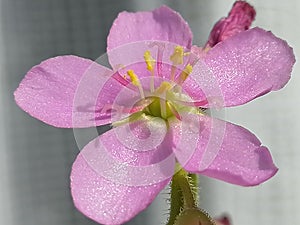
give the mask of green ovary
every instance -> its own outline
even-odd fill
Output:
[[[170,108],[169,104],[167,104],[167,100],[162,99],[158,97],[151,97],[154,99],[152,103],[147,107],[143,110],[145,114],[150,115],[154,117],[159,117],[165,119],[167,119],[173,116],[175,116]],[[160,104],[164,104],[165,108],[166,109],[163,109],[162,110],[162,105]],[[163,114],[163,110],[166,112],[164,113]]]
[[[166,120],[172,117],[177,117],[178,119],[181,115],[179,114],[189,113],[203,115],[204,113],[202,110],[197,107],[193,106],[187,106],[176,103],[174,101],[163,99],[159,97],[155,97],[151,96],[153,97],[147,97],[152,99],[152,102],[146,107],[141,111],[146,114],[154,117],[158,117]]]

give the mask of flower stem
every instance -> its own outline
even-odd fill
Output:
[[[200,205],[199,204],[199,192],[198,194],[199,188],[198,189],[199,185],[199,178],[197,174],[195,174],[189,173],[188,175],[190,186],[194,197],[195,203],[196,201],[196,206]]]
[[[198,195],[197,191],[198,183],[198,179],[197,175],[188,173],[183,169],[181,169],[173,176],[171,186],[171,200],[170,217],[168,222],[167,225],[174,225],[175,222],[178,216],[183,209],[188,209],[197,208],[197,203]]]
[[[173,225],[175,222],[177,217],[180,213],[182,208],[183,208],[183,197],[182,192],[179,186],[176,182],[176,181],[173,176],[171,187],[171,198],[170,205],[171,203],[170,210],[170,216],[167,225]]]

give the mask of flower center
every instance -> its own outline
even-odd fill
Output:
[[[170,103],[166,100],[164,100],[158,97],[153,97],[153,100],[151,104],[146,108],[142,111],[146,114],[149,115],[156,117],[159,117],[165,119],[166,119],[173,116],[172,110],[170,108]],[[164,105],[166,106],[161,106]]]
[[[137,74],[132,70],[128,70],[126,75],[124,76],[130,83],[138,88],[141,98],[141,99],[135,106],[136,108],[132,112],[139,115],[143,114],[155,117],[159,117],[166,120],[171,117],[175,117],[180,120],[181,120],[180,112],[204,113],[200,109],[195,106],[180,104],[188,99],[187,95],[183,94],[181,86],[192,72],[193,68],[191,64],[187,63],[181,71],[176,67],[185,63],[184,57],[190,54],[189,52],[185,52],[182,46],[176,46],[169,58],[171,62],[169,76],[164,75],[165,80],[160,83],[160,85],[155,87],[155,81],[154,83],[155,76],[160,77],[158,69],[158,64],[163,62],[156,61],[152,56],[149,50],[145,51],[144,56],[144,60],[146,65],[146,69],[150,72],[150,81],[149,88],[141,83]],[[130,116],[134,117],[135,115]]]

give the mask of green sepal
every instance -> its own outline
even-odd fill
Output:
[[[216,224],[212,218],[208,215],[208,213],[203,210],[194,208],[190,209],[186,209],[181,212],[177,218],[174,224],[175,225],[216,225]]]

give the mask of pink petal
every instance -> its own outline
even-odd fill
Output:
[[[191,52],[193,57],[191,61],[196,60],[202,59],[205,55],[206,54],[206,50],[204,48],[196,46],[197,45],[193,45],[191,48]]]
[[[187,171],[204,175],[242,186],[251,186],[260,184],[273,176],[278,170],[274,164],[271,156],[267,148],[261,145],[261,142],[250,132],[244,128],[230,123],[204,116],[200,116],[200,124],[198,132],[198,140],[196,147],[193,147],[194,152],[189,159],[186,158],[182,160],[182,156],[175,151],[178,160]]]
[[[202,134],[204,126],[203,125],[203,121],[201,121],[202,116],[190,113],[180,113],[181,122],[174,118],[169,119],[168,121],[170,133],[174,134],[173,135],[173,143],[172,148],[177,160],[179,164],[183,167],[188,164],[191,159],[195,153],[199,148],[199,138],[200,134]],[[217,154],[219,149],[214,146],[210,146],[212,151],[209,152],[209,156],[206,156],[206,163],[210,164]],[[202,167],[206,168],[207,166],[200,164],[196,166]],[[204,156],[202,151],[200,159]],[[213,144],[216,142],[212,141]]]
[[[121,83],[119,78],[120,76],[117,71],[112,77],[113,79],[110,78],[106,81],[102,83],[98,83],[96,87],[96,95],[92,96],[90,95],[88,99],[84,99],[82,100],[93,102],[94,105],[95,117],[97,124],[101,123],[104,124],[104,122],[109,123],[122,119],[130,115],[132,110],[134,111],[136,107],[135,103],[137,103],[141,98],[140,94],[137,88],[130,83]],[[76,95],[75,104],[78,105],[83,105],[81,97],[85,97],[85,86],[88,86],[90,81],[89,76],[86,80],[86,85],[80,85],[83,86],[82,90],[80,94]],[[80,116],[76,116],[76,118],[80,119]]]
[[[218,82],[225,101],[225,106],[233,106],[243,104],[257,97],[265,94],[273,90],[281,89],[289,80],[295,59],[292,48],[284,41],[276,37],[270,32],[258,28],[254,28],[247,31],[242,32],[218,44],[209,51],[204,59],[207,65],[210,69]]]
[[[163,119],[145,116],[146,117],[134,122],[117,127],[105,133],[88,144],[83,150],[82,154],[90,165],[98,174],[117,182],[132,186],[138,186],[151,184],[160,182],[169,178],[173,175],[175,163],[175,157],[171,148],[173,138],[172,134],[168,132],[166,124]]]
[[[102,224],[112,224],[110,225],[122,224],[129,220],[150,205],[160,191],[168,184],[169,180],[164,181],[156,184],[145,186],[128,186],[116,183],[108,179],[106,179],[94,171],[85,160],[81,153],[77,158],[73,165],[71,177],[71,188],[73,200],[76,208],[88,217]]]
[[[181,45],[190,49],[192,41],[192,33],[188,25],[180,15],[180,14],[174,11],[166,6],[163,6],[150,12],[138,12],[134,13],[124,12],[120,13],[117,18],[114,22],[109,34],[107,42],[108,50],[118,47],[122,45],[127,44],[138,41],[155,40],[171,42]]]
[[[190,97],[189,105],[199,106],[207,108],[220,108],[224,106],[224,98],[222,90],[219,87],[219,80],[214,75],[211,70],[201,58],[193,67],[193,71],[184,82],[182,85],[182,88],[186,94]]]
[[[112,71],[90,60],[74,56],[61,56],[49,59],[34,67],[28,72],[18,88],[14,93],[16,102],[21,108],[32,116],[48,124],[58,127],[86,127],[106,124],[111,122],[111,118],[110,105],[113,103],[116,96],[124,86],[114,79],[111,79]]]
[[[169,182],[174,172],[175,158],[171,150],[172,134],[168,133],[166,125],[161,118],[147,118],[132,123],[125,126],[117,127],[105,133],[91,142],[82,150],[74,163],[71,178],[71,187],[73,199],[76,206],[83,214],[100,223],[107,224],[121,224],[127,221],[146,208],[154,199],[157,195]]]

